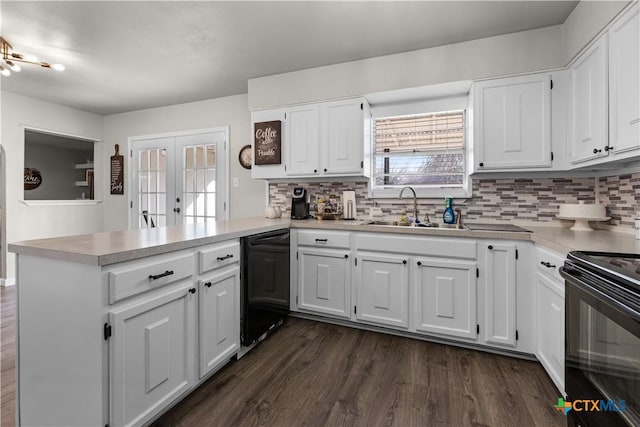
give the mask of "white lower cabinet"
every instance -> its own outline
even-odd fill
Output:
[[[553,280],[538,271],[536,277],[537,305],[538,343],[536,356],[560,391],[564,394],[564,329],[565,321],[564,298],[564,284]]]
[[[110,343],[110,375],[111,425],[118,426],[140,425],[148,421],[160,410],[192,386],[195,348],[195,314],[197,298],[196,289],[190,282],[179,288],[159,295],[134,305],[111,311],[109,315],[111,326],[115,332]]]
[[[342,318],[350,318],[351,295],[351,260],[349,259],[350,251],[337,249],[298,247],[298,285],[298,308],[305,311]]]
[[[200,378],[202,378],[225,362],[240,349],[240,269],[237,264],[230,268],[222,269],[210,277],[199,281],[199,345],[200,343],[199,366]]]
[[[565,255],[550,250],[542,247],[537,247],[535,260],[536,268],[535,278],[536,300],[536,315],[537,333],[536,356],[560,392],[564,395],[565,363],[565,289],[564,280],[558,270],[564,264]],[[586,340],[593,343],[593,340]]]
[[[409,272],[408,257],[394,254],[385,254],[358,252],[356,256],[356,303],[355,316],[358,321],[370,322],[393,327],[408,328],[409,308],[408,304],[409,284]]]
[[[515,348],[517,339],[516,316],[516,244],[504,242],[490,242],[484,241],[480,247],[484,254],[484,260],[483,273],[484,281],[482,285],[480,302],[483,306],[484,315],[481,324],[480,339],[484,344]]]
[[[476,263],[472,261],[452,260],[417,257],[415,268],[415,329],[419,332],[426,332],[476,340]]]

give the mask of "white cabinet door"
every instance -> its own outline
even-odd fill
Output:
[[[551,167],[551,77],[548,73],[478,82],[475,86],[474,96],[475,138],[477,160],[475,171],[503,169]]]
[[[111,425],[116,426],[142,425],[189,388],[193,382],[195,351],[195,325],[196,289],[190,283],[178,289],[168,292],[135,305],[112,311],[109,316],[113,331],[110,346],[110,391]]]
[[[229,359],[240,347],[240,279],[240,270],[238,265],[226,269],[218,270],[216,274],[199,282],[199,317],[200,379]]]
[[[484,278],[481,296],[481,300],[484,306],[484,318],[481,324],[481,334],[483,342],[492,345],[516,347],[516,245],[512,243],[491,243],[484,246],[485,255]]]
[[[608,146],[608,82],[607,47],[607,35],[605,34],[586,50],[582,54],[570,68],[571,89],[569,135],[568,141],[570,162],[574,164],[607,156],[609,152],[604,148]]]
[[[348,251],[327,249],[303,248],[298,249],[299,294],[298,309],[350,319],[351,265]]]
[[[609,69],[610,111],[609,121],[610,125],[610,150],[614,158],[630,151],[637,152],[640,148],[640,28],[640,8],[637,3],[619,19],[610,29]]]
[[[319,129],[320,116],[318,104],[313,104],[287,109],[286,114],[286,123],[287,134],[286,150],[287,154],[286,175],[315,175],[319,173],[320,138]]]
[[[415,273],[415,319],[416,331],[420,331],[473,339],[477,338],[476,325],[476,263],[469,261],[448,260],[432,258],[417,258]]]
[[[364,139],[363,134],[363,99],[333,102],[322,104],[322,127],[324,136],[322,146],[326,148],[322,172],[326,174],[362,174],[363,170]]]
[[[359,252],[357,256],[357,289],[356,320],[404,328],[408,328],[408,294],[409,290],[408,257],[400,255],[372,254]]]
[[[565,358],[564,343],[565,322],[564,305],[564,284],[551,279],[542,273],[536,273],[537,282],[536,286],[537,306],[538,342],[536,356],[560,392],[564,394],[564,362]]]

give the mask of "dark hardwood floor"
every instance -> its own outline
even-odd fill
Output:
[[[155,426],[413,426],[565,426],[567,419],[553,408],[559,395],[539,363],[448,346],[294,318],[290,318],[280,330],[243,358],[230,364],[156,422]]]
[[[294,318],[290,318],[279,330],[242,359],[233,361],[157,421],[154,426],[400,426],[565,426],[566,418],[552,408],[559,394],[538,363],[437,344]],[[0,288],[1,329],[1,426],[15,426],[15,287]]]

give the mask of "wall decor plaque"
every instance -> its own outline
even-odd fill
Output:
[[[32,190],[38,188],[42,183],[42,178],[41,174],[37,169],[31,168],[24,168],[24,190]]]
[[[124,195],[124,156],[119,154],[119,145],[115,143],[115,155],[110,157],[110,194],[115,195]]]
[[[254,165],[274,165],[281,164],[281,121],[272,121],[268,122],[254,123]]]

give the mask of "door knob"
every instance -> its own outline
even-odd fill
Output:
[[[181,200],[180,197],[177,197],[176,200],[177,203],[180,203]]]
[[[177,213],[180,213],[181,209],[178,207],[176,208],[174,208],[173,211]]]

